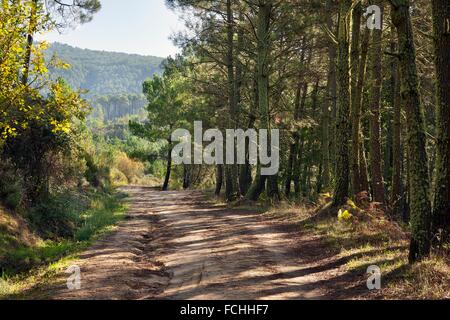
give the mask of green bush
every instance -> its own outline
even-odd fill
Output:
[[[108,166],[100,165],[94,161],[92,156],[88,155],[86,158],[86,164],[87,168],[85,173],[85,177],[89,184],[95,188],[108,189],[110,184],[109,178],[110,176],[110,169]]]
[[[76,228],[80,225],[81,221],[80,212],[86,208],[86,204],[81,201],[77,196],[69,194],[58,194],[56,195],[49,195],[33,208],[28,215],[28,219],[41,236],[46,239],[73,238]]]
[[[15,210],[18,208],[22,201],[22,192],[19,190],[14,190],[14,191],[10,193],[5,196],[3,202],[4,204],[8,209]]]
[[[22,201],[23,194],[22,187],[22,183],[21,179],[16,176],[12,171],[6,170],[0,170],[0,201],[3,205],[9,209],[13,210],[17,209]]]
[[[20,245],[0,254],[0,281],[3,274],[10,277],[25,272],[35,267],[49,264],[80,251],[85,248],[98,236],[112,229],[115,224],[125,216],[126,207],[122,204],[123,194],[110,194],[98,192],[88,194],[89,203],[85,206],[84,202],[73,195],[62,195],[54,196],[34,209],[29,218],[35,226],[39,226],[40,232],[47,235],[47,238],[55,238],[37,242],[34,246]],[[70,234],[70,237],[57,239],[55,235]],[[4,242],[0,236],[0,245]],[[48,218],[49,222],[45,223]]]

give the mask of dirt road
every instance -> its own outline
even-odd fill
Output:
[[[336,258],[336,254],[325,246],[319,239],[301,234],[297,228],[280,223],[264,221],[260,214],[242,209],[233,209],[208,203],[200,192],[163,192],[141,187],[128,187],[123,190],[130,194],[130,209],[128,218],[120,224],[117,230],[105,237],[81,255],[79,261],[75,262],[81,269],[81,290],[68,291],[65,280],[68,275],[60,275],[58,285],[46,291],[51,299],[254,299],[299,299],[352,298],[357,297],[359,283],[352,282],[342,268],[343,262]],[[353,287],[349,292],[346,288]]]

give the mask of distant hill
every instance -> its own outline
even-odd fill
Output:
[[[72,88],[89,90],[87,97],[122,94],[132,94],[141,93],[142,89],[142,84],[146,79],[151,77],[156,73],[162,73],[161,65],[164,59],[159,57],[100,51],[82,49],[59,43],[53,43],[46,53],[46,58],[49,59],[55,54],[65,62],[70,64],[71,68],[67,70],[50,70],[52,77],[62,77],[69,83]]]
[[[119,118],[143,113],[143,108],[147,103],[145,97],[142,93],[142,85],[145,80],[156,74],[162,73],[162,65],[164,58],[149,56],[82,49],[59,43],[52,43],[46,53],[46,60],[49,61],[55,54],[63,61],[71,65],[68,70],[54,69],[49,70],[52,78],[62,77],[75,90],[81,89],[89,91],[84,97],[89,100],[93,108],[92,118],[103,121],[113,121]]]

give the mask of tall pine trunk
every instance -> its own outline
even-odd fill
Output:
[[[269,76],[268,63],[270,44],[269,45],[270,37],[269,31],[270,27],[270,17],[272,9],[272,2],[270,1],[260,1],[258,4],[258,9],[256,29],[257,43],[257,76],[258,98],[259,109],[261,116],[261,125],[266,129],[270,129],[271,125],[270,122],[269,99]],[[265,182],[270,179],[268,185],[271,189],[270,191],[271,195],[279,197],[279,192],[277,195],[278,181],[276,188],[274,185],[274,180],[262,175],[259,167],[257,175],[247,195],[250,200],[257,200],[264,189]],[[270,142],[270,130],[269,131],[269,144]]]
[[[357,88],[354,96],[352,96],[352,128],[353,156],[358,156],[357,165],[353,161],[353,191],[357,194],[363,191],[369,191],[367,172],[367,163],[365,153],[364,142],[362,138],[361,117],[363,101],[363,93],[366,76],[368,52],[370,37],[370,29],[365,28],[361,43],[361,57],[359,62]]]
[[[450,2],[439,0],[432,0],[435,50],[435,58],[437,78],[437,147],[436,172],[435,193],[433,219],[433,234],[442,233],[442,240],[447,241],[450,239]]]
[[[294,157],[293,172],[294,189],[296,197],[300,195],[301,187],[300,182],[302,166],[305,158],[304,155],[304,147],[305,141],[303,131],[299,130],[294,134],[295,152],[296,156]],[[296,121],[301,121],[305,116],[306,102],[308,90],[308,83],[304,83],[301,88],[301,98],[296,108],[295,112],[294,117]]]
[[[399,69],[397,60],[395,58],[393,68],[395,73],[393,76],[394,98],[393,105],[393,148],[392,146],[393,153],[392,182],[391,207],[393,216],[397,218],[402,218],[402,212],[404,209],[405,198],[403,193],[402,172],[403,157],[402,148],[402,138],[401,111],[402,107]]]
[[[409,183],[410,197],[409,201],[411,220],[411,242],[409,259],[411,263],[418,261],[429,255],[430,250],[431,204],[429,197],[429,190],[428,163],[426,151],[426,142],[423,116],[418,85],[418,79],[416,61],[416,53],[414,43],[413,29],[410,14],[410,5],[408,0],[391,0],[392,6],[391,14],[393,23],[397,30],[399,45],[399,60],[402,94],[402,98],[406,107],[407,125],[407,144],[409,160]]]
[[[291,192],[291,187],[292,181],[295,181],[296,186],[299,182],[299,172],[298,168],[299,154],[300,132],[296,129],[292,134],[293,141],[290,146],[288,165],[285,183],[285,193],[286,197],[289,197]],[[296,85],[296,92],[294,102],[294,121],[298,122],[301,118],[302,114],[302,104],[306,99],[306,93],[307,89],[303,89],[305,80],[304,76],[301,72],[298,76],[298,82]],[[308,66],[310,59],[311,55],[305,60],[306,53],[305,46],[306,40],[304,36],[302,43],[302,47],[303,47],[301,56],[300,61],[302,65],[306,65],[305,64],[308,59]]]
[[[333,206],[339,206],[345,203],[349,194],[349,142],[351,138],[351,128],[349,120],[350,114],[350,95],[349,66],[349,23],[348,19],[352,4],[352,0],[341,0],[339,8],[339,21],[338,44],[338,61],[337,66],[338,74],[337,78],[338,96],[338,110],[336,124],[336,179],[335,192],[333,202]]]
[[[361,190],[359,154],[360,152],[359,134],[360,126],[360,110],[361,108],[360,104],[361,96],[358,83],[360,79],[359,78],[360,73],[359,68],[365,68],[365,65],[360,64],[360,43],[361,25],[362,7],[361,2],[355,5],[352,14],[352,25],[351,48],[351,107],[352,129],[352,144],[351,161],[352,189],[355,194],[359,193]],[[361,56],[361,61],[365,58],[362,54]]]
[[[322,110],[322,141],[321,145],[322,157],[322,188],[326,190],[331,186],[331,168],[330,164],[331,158],[331,154],[330,147],[331,143],[330,132],[332,110],[336,109],[336,92],[337,88],[336,79],[336,60],[337,54],[336,45],[333,41],[329,41],[328,46],[328,67],[326,101],[323,105]],[[333,19],[333,0],[327,0],[327,16],[326,23],[329,30],[335,29]]]
[[[372,47],[370,52],[371,72],[371,77],[370,106],[371,115],[370,118],[370,158],[371,180],[373,201],[383,204],[385,203],[384,185],[382,171],[381,138],[381,127],[380,120],[381,98],[382,74],[382,50],[381,46],[382,36],[382,29],[377,29],[377,28],[372,31]],[[383,7],[381,1],[376,1],[376,3],[381,9],[381,19],[383,14]]]
[[[237,129],[236,118],[237,111],[236,98],[236,81],[234,71],[234,22],[232,6],[232,0],[227,0],[227,28],[226,26],[227,34],[227,66],[228,88],[229,112],[228,117],[228,129]],[[238,189],[237,164],[225,164],[225,193],[227,201],[234,201],[237,197]],[[236,153],[227,149],[226,153],[231,152]]]
[[[219,197],[223,186],[223,178],[224,174],[223,165],[217,165],[216,168],[216,179],[215,192],[215,196]]]
[[[171,139],[169,139],[168,142],[168,146],[167,163],[165,179],[163,185],[162,189],[163,191],[167,191],[169,187],[170,177],[171,177],[172,161],[172,154],[173,144]]]

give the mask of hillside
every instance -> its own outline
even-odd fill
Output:
[[[131,54],[82,49],[59,43],[53,43],[46,52],[46,60],[48,61],[55,55],[63,61],[71,65],[68,70],[58,69],[50,69],[51,78],[63,77],[73,89],[80,89],[87,90],[85,96],[90,102],[93,108],[92,118],[103,121],[113,120],[126,116],[139,114],[146,103],[146,99],[142,94],[142,85],[144,81],[154,75],[162,72],[162,65],[164,58]]]
[[[70,64],[71,68],[67,70],[50,70],[53,77],[62,77],[75,89],[84,89],[89,90],[88,97],[121,94],[141,93],[143,81],[162,71],[161,65],[165,58],[149,56],[143,56],[139,55],[82,49],[59,43],[55,43],[50,46],[46,53],[47,60],[55,54],[65,62]]]

